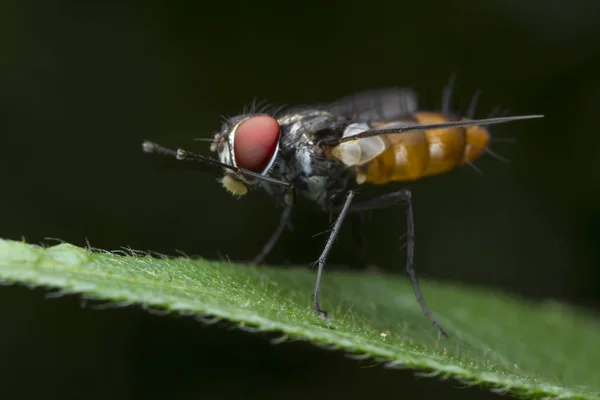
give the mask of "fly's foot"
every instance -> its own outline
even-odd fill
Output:
[[[322,310],[319,308],[317,308],[316,311],[320,318],[324,320],[328,320],[328,313],[326,311]]]

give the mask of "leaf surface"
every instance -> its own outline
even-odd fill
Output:
[[[412,368],[427,375],[455,378],[462,382],[485,385],[496,391],[509,391],[522,397],[580,399],[600,399],[600,321],[580,310],[554,302],[532,303],[500,293],[452,284],[443,285],[428,281],[421,282],[425,296],[436,317],[449,333],[450,339],[439,339],[436,331],[422,314],[407,279],[379,275],[325,272],[322,290],[322,307],[331,314],[328,323],[313,312],[312,295],[315,273],[307,269],[260,267],[187,258],[156,258],[132,254],[128,256],[88,250],[65,244],[44,248],[16,241],[0,240],[0,280],[4,282],[54,288],[66,293],[76,293],[121,304],[137,304],[187,315],[214,316],[263,331],[275,331],[286,337],[304,340],[358,354],[368,355],[392,367]]]

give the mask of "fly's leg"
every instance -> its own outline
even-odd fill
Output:
[[[364,211],[385,208],[404,200],[405,206],[407,230],[406,235],[406,269],[410,277],[416,298],[426,316],[436,328],[441,336],[447,338],[448,336],[444,329],[436,320],[427,306],[423,298],[414,268],[415,229],[411,192],[407,188],[399,191],[383,195],[370,200],[354,204],[349,211],[354,212]]]
[[[318,266],[317,274],[317,278],[314,291],[314,304],[317,314],[322,318],[327,319],[327,312],[321,309],[319,301],[320,288],[323,270],[328,254],[339,233],[342,224],[347,214],[354,197],[354,192],[349,190],[344,204],[339,214],[323,250],[317,262]]]
[[[260,253],[253,259],[253,264],[261,264],[264,260],[266,256],[270,253],[275,246],[282,234],[286,226],[289,226],[292,210],[292,204],[286,205],[281,215],[279,223],[276,229],[268,241],[264,246]]]

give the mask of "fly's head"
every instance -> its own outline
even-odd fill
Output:
[[[247,171],[264,176],[268,175],[272,168],[278,153],[281,133],[281,128],[277,119],[265,114],[245,114],[228,119],[222,126],[220,133],[216,134],[210,148],[213,152],[217,153],[219,159],[222,163],[236,167],[239,171],[226,170],[222,182],[223,186],[231,193],[237,196],[241,196],[247,193],[247,186],[258,183],[256,179],[243,172]]]

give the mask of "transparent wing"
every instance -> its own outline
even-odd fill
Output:
[[[375,128],[369,128],[367,123],[356,123],[350,126],[354,129],[347,129],[342,138],[322,141],[320,144],[323,148],[330,147],[334,156],[349,166],[363,164],[373,159],[395,144],[407,140],[423,140],[426,136],[418,135],[405,135],[409,133],[452,128],[463,128],[475,126],[483,126],[510,122],[520,120],[542,118],[544,115],[527,115],[523,116],[504,117],[474,120],[449,121],[440,123],[422,124],[406,121],[382,121],[382,125]]]
[[[326,108],[332,113],[346,116],[356,122],[367,122],[377,120],[394,120],[413,113],[417,111],[418,103],[416,93],[411,89],[400,87],[388,87],[386,88],[374,89],[358,92],[342,98],[331,103]]]

